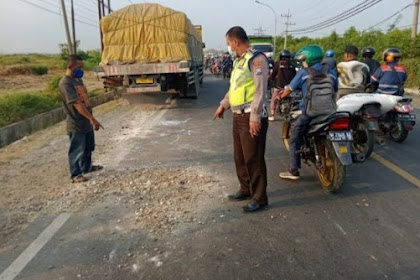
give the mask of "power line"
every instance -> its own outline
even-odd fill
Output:
[[[377,26],[389,20],[406,9],[414,5],[412,4],[408,4],[410,5],[407,5],[401,9],[390,16],[387,17],[381,21],[377,23],[362,31],[363,32],[365,32],[372,29]]]
[[[79,10],[78,17],[79,17],[83,18],[92,24],[96,24],[96,21],[93,21],[91,17],[88,17],[81,14]],[[55,5],[52,3],[45,0],[37,0],[39,1],[43,1],[41,2],[47,3],[54,7],[58,9],[60,9],[60,7]],[[66,6],[69,6],[69,4],[68,2]]]
[[[35,7],[51,13],[61,16],[61,14],[60,13],[46,8],[38,5],[34,3],[30,2],[26,0],[18,0],[20,1],[33,6]],[[77,22],[87,25],[97,28],[99,27],[98,25],[94,25],[90,23],[88,23],[84,21],[76,19]]]
[[[312,26],[295,30],[292,30],[291,33],[306,33],[323,29],[343,21],[360,13],[379,3],[383,1],[384,0],[371,0],[369,3],[369,0],[364,2],[360,7],[357,6],[352,8],[350,13],[347,11],[330,19]],[[340,16],[340,15],[344,15],[345,16]]]

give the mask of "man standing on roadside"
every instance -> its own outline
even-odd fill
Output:
[[[67,66],[66,75],[59,81],[59,89],[67,115],[67,133],[70,139],[70,145],[68,153],[68,157],[72,183],[80,183],[89,180],[83,174],[103,169],[103,166],[96,166],[92,165],[92,153],[95,147],[94,133],[93,129],[98,130],[103,126],[92,116],[92,108],[87,94],[87,90],[82,80],[83,74],[83,61],[81,57],[76,55],[69,55],[67,62]]]
[[[248,42],[248,37],[245,31],[242,27],[237,26],[231,28],[226,34],[226,39],[229,51],[235,59],[231,78],[230,89],[220,104],[214,115],[213,120],[217,118],[223,118],[224,111],[231,108],[233,113],[234,158],[236,167],[236,171],[240,184],[239,190],[235,193],[228,196],[229,200],[239,201],[250,198],[252,200],[242,209],[246,212],[253,212],[264,209],[268,204],[266,191],[267,183],[267,173],[265,159],[266,134],[268,127],[267,111],[264,98],[267,87],[269,72],[269,67],[267,59],[263,53],[259,52],[255,52],[251,50]]]

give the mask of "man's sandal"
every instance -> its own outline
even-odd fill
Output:
[[[79,175],[77,176],[72,179],[72,183],[82,183],[88,181],[88,178],[87,178],[82,175]]]
[[[86,173],[84,174],[89,173],[102,170],[104,167],[100,165],[93,165],[91,168],[91,170],[87,172],[83,172]]]

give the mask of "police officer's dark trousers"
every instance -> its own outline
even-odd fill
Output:
[[[268,203],[266,191],[267,183],[267,173],[265,159],[266,136],[268,127],[268,118],[262,118],[261,123],[261,129],[258,136],[251,137],[249,124],[250,120],[250,113],[245,113],[243,114],[233,114],[233,128],[234,150],[234,157],[237,175],[240,183],[240,193],[251,196],[252,200],[260,204]]]

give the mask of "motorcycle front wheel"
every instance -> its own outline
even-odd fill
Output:
[[[291,123],[288,121],[287,121],[283,123],[282,134],[282,139],[285,147],[288,152],[290,148],[290,139],[292,131]]]
[[[389,135],[392,141],[399,143],[401,143],[405,141],[407,139],[408,135],[408,130],[406,130],[404,126],[401,122],[402,121],[398,121],[395,127],[390,131]]]
[[[344,166],[340,161],[337,156],[333,146],[331,142],[327,140],[324,140],[317,145],[318,151],[320,158],[321,165],[317,167],[317,171],[318,177],[324,190],[329,193],[334,193],[338,191],[342,185],[344,181],[346,171]]]

